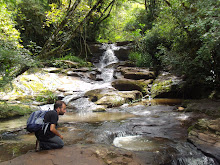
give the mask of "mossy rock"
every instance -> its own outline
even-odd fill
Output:
[[[38,101],[46,103],[53,103],[56,98],[55,94],[56,88],[60,85],[58,81],[52,81],[55,80],[60,77],[57,74],[48,72],[43,69],[38,69],[32,68],[27,71],[13,80],[12,84],[7,91],[8,92],[1,92],[1,99],[4,100],[11,102],[12,101],[16,101],[24,103],[30,103],[28,102]],[[53,76],[51,79],[51,75]]]
[[[181,98],[183,97],[184,87],[185,82],[180,78],[167,72],[162,72],[153,83],[151,90],[151,94],[152,98]]]
[[[132,91],[118,91],[112,88],[104,88],[102,89],[97,89],[86,92],[84,96],[89,97],[89,99],[95,103],[95,104],[100,105],[105,105],[108,107],[116,107],[122,105],[122,104],[131,102],[135,100],[141,99],[143,96],[141,92],[136,90]]]
[[[117,91],[116,90],[112,88],[100,88],[102,89],[97,89],[91,90],[87,92],[86,92],[84,96],[86,97],[90,97],[88,98],[93,102],[97,101],[98,100],[108,93],[109,95],[109,93],[113,93]]]
[[[220,152],[219,148],[220,144],[220,118],[218,118],[214,120],[204,119],[200,119],[195,125],[190,127],[188,130],[189,131],[188,136],[188,140],[192,143],[200,150],[210,156],[216,158],[217,161],[220,162]]]
[[[27,105],[19,104],[7,104],[3,103],[5,104],[0,104],[0,119],[8,119],[13,117],[22,116],[29,114],[34,111]]]
[[[159,82],[154,82],[152,87],[151,89],[151,93],[153,98],[162,94],[167,93],[171,91],[172,80],[165,80],[167,81]]]
[[[107,105],[107,107],[117,107],[123,105],[126,101],[126,99],[118,95],[107,95],[109,96],[104,96],[95,103],[98,105]]]
[[[118,90],[121,91],[128,91],[137,90],[143,93],[144,94],[148,94],[148,85],[152,83],[153,81],[153,79],[145,80],[137,80],[123,79],[119,79],[121,80],[116,80],[112,82],[112,86]]]

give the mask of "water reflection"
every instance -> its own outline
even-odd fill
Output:
[[[181,99],[173,99],[161,98],[157,98],[155,99],[151,99],[150,101],[151,105],[170,105],[171,106],[181,104],[183,100]]]
[[[101,122],[106,121],[121,120],[129,118],[135,117],[135,115],[130,113],[118,112],[113,112],[115,113],[106,112],[94,113],[90,112],[92,113],[67,113],[63,116],[60,117],[60,122],[63,123],[80,122]]]
[[[23,127],[27,124],[26,123],[28,116],[23,116],[25,117],[20,117],[13,119],[1,121],[0,128],[0,132],[8,130],[18,129],[17,128]]]

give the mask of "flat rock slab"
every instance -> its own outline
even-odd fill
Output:
[[[24,155],[18,157],[12,160],[0,163],[0,165],[37,165],[41,164],[46,165],[71,165],[75,164],[76,165],[97,165],[116,164],[139,165],[143,164],[137,157],[130,152],[125,150],[115,148],[111,147],[107,147],[103,145],[73,145],[71,146],[65,146],[65,147],[61,149],[51,150],[36,152],[31,151]]]
[[[216,158],[217,161],[220,162],[220,137],[219,133],[220,129],[220,118],[217,119],[213,120],[211,120],[203,119],[199,120],[199,122],[195,124],[194,128],[189,132],[188,139],[190,141],[199,149],[208,155],[212,156],[212,157]]]

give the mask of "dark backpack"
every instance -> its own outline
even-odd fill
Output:
[[[49,111],[38,110],[33,112],[32,112],[30,116],[27,121],[27,131],[31,132],[35,132],[42,128],[43,128],[44,124],[45,124],[44,122],[44,118],[45,114]]]

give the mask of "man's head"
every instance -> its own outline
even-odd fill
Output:
[[[56,110],[59,115],[64,115],[64,114],[66,111],[66,105],[64,101],[59,100],[57,101],[56,101],[54,105],[54,109]]]

